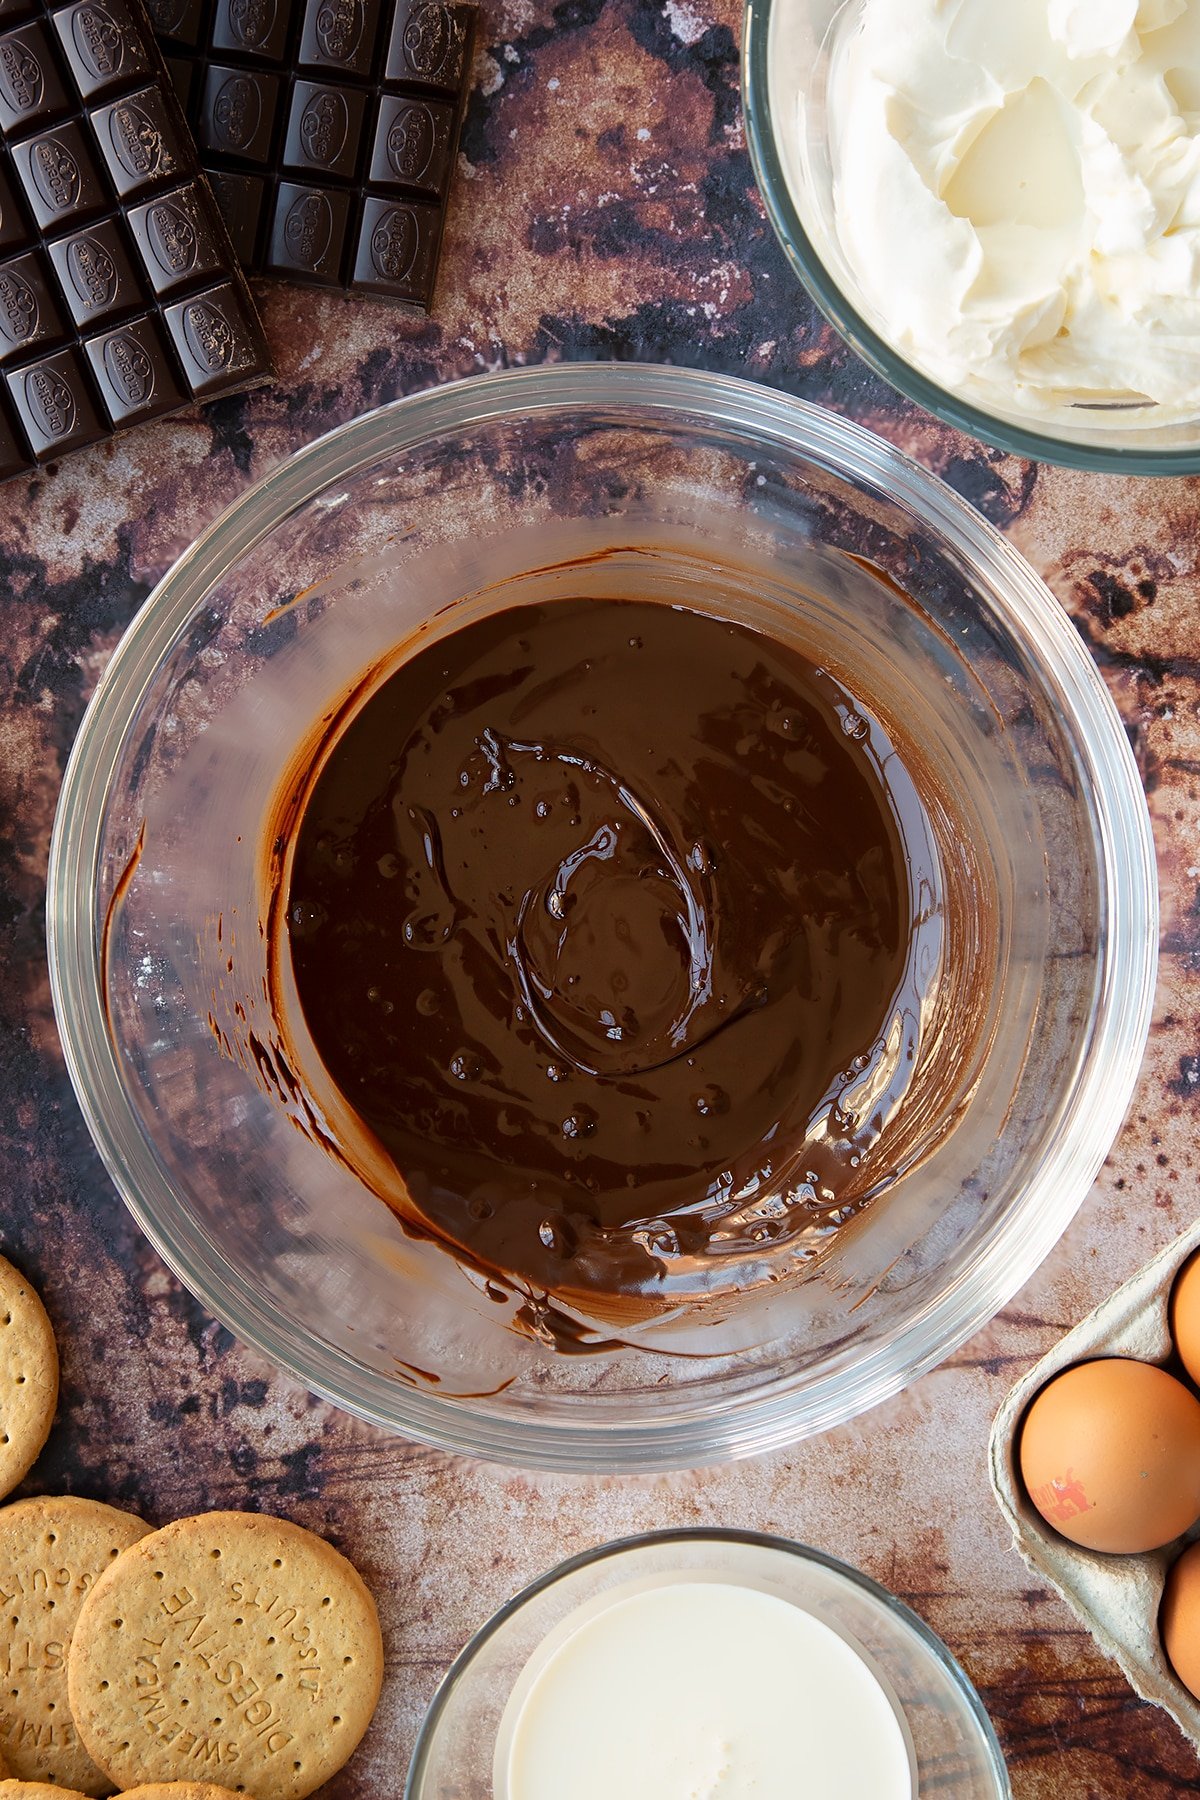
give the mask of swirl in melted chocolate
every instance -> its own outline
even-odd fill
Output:
[[[890,1178],[871,1156],[910,1079],[919,1036],[918,919],[903,796],[887,774],[897,760],[885,736],[836,679],[791,647],[743,624],[651,600],[562,599],[479,618],[404,660],[321,751],[295,837],[286,913],[296,990],[311,1040],[337,1089],[398,1171],[401,1215],[475,1267],[602,1317],[617,1296],[665,1299],[727,1280],[736,1264],[780,1249],[805,1258]]]

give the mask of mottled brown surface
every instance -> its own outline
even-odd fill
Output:
[[[1140,1704],[1059,1602],[1035,1584],[1007,1543],[984,1474],[988,1423],[1011,1378],[1197,1211],[1196,1121],[1200,1107],[1200,483],[1117,480],[1038,469],[990,453],[906,408],[821,327],[790,279],[754,199],[737,103],[736,12],[728,0],[508,2],[489,11],[437,315],[431,322],[280,286],[264,292],[265,319],[283,377],[275,391],[218,405],[203,417],[149,427],[46,478],[0,491],[0,553],[7,582],[0,643],[0,1245],[39,1281],[62,1339],[64,1387],[61,1422],[27,1489],[62,1487],[139,1507],[155,1521],[199,1507],[263,1505],[331,1534],[359,1563],[381,1599],[389,1656],[383,1708],[362,1753],[326,1791],[335,1800],[393,1800],[423,1705],[454,1651],[500,1600],[563,1554],[629,1530],[702,1521],[790,1533],[852,1560],[912,1602],[964,1660],[1001,1731],[1019,1800],[1175,1795],[1198,1785],[1200,1763],[1164,1715]],[[986,1333],[886,1409],[794,1452],[730,1470],[652,1480],[528,1479],[387,1441],[309,1398],[238,1347],[179,1290],[127,1219],[92,1150],[67,1081],[50,1013],[42,917],[46,852],[59,775],[83,706],[125,622],[174,555],[221,507],[292,448],[364,408],[435,380],[522,360],[608,356],[695,362],[764,379],[854,414],[928,462],[985,511],[1043,571],[1096,654],[1133,736],[1150,791],[1164,884],[1163,971],[1158,1017],[1135,1104],[1111,1163],[1049,1264]]]

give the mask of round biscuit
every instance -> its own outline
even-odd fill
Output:
[[[29,1782],[16,1779],[2,1779],[0,1783],[0,1800],[88,1800],[77,1791],[38,1781]]]
[[[117,1800],[246,1800],[246,1796],[225,1788],[202,1782],[182,1781],[178,1782],[155,1782],[125,1791]]]
[[[0,1497],[10,1492],[31,1468],[47,1439],[58,1402],[59,1370],[56,1340],[44,1306],[33,1288],[11,1264],[0,1257]]]
[[[4,1670],[0,1671],[0,1745],[12,1775],[26,1782],[46,1782],[96,1795],[107,1793],[111,1784],[85,1751],[72,1722],[67,1691],[68,1646],[84,1600],[97,1578],[127,1547],[150,1532],[150,1526],[136,1516],[92,1500],[65,1496],[24,1500],[0,1509],[0,1640]]]
[[[77,1729],[91,1755],[120,1787],[202,1777],[264,1800],[302,1800],[344,1765],[367,1728],[378,1700],[383,1670],[382,1640],[375,1605],[358,1572],[334,1547],[297,1525],[261,1514],[212,1513],[175,1522],[132,1546],[97,1581],[84,1606],[72,1643],[69,1670],[70,1703]]]

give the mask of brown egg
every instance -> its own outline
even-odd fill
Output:
[[[1194,1543],[1179,1557],[1168,1573],[1159,1620],[1160,1633],[1165,1651],[1180,1681],[1195,1697],[1200,1698],[1200,1543]]]
[[[1170,1300],[1170,1328],[1179,1355],[1190,1378],[1200,1386],[1200,1252],[1190,1258],[1176,1279]]]
[[[1138,1554],[1162,1546],[1186,1531],[1200,1515],[1200,1403],[1178,1380],[1154,1365],[1114,1358],[1089,1362],[1065,1371],[1040,1391],[1025,1416],[1019,1449],[1020,1468],[1031,1501],[1048,1523],[1073,1542],[1097,1551]]]

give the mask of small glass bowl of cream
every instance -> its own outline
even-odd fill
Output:
[[[725,1793],[774,1800],[802,1791],[816,1800],[919,1800],[936,1789],[940,1800],[1007,1800],[1010,1792],[1003,1756],[979,1697],[948,1650],[913,1612],[872,1581],[832,1557],[792,1542],[751,1532],[666,1531],[611,1543],[567,1561],[520,1593],[477,1633],[448,1672],[424,1720],[405,1789],[406,1800],[644,1800]]]
[[[791,264],[828,319],[878,373],[945,422],[1018,454],[1084,468],[1177,475],[1200,471],[1200,3],[1188,0],[958,0],[747,0],[742,77],[751,154],[767,210]]]

